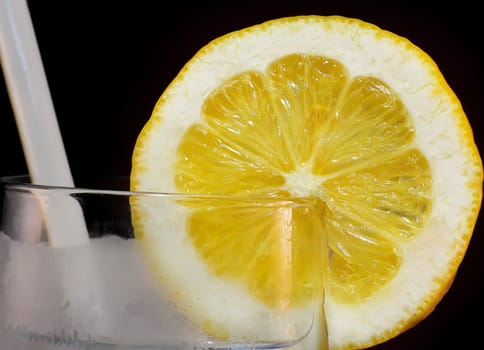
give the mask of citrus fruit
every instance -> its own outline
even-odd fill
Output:
[[[184,67],[157,101],[151,117],[140,133],[133,152],[131,180],[132,190],[285,198],[317,198],[321,209],[318,214],[299,218],[307,228],[320,219],[328,245],[307,254],[328,254],[329,260],[324,282],[326,291],[325,308],[331,349],[351,349],[369,347],[398,335],[427,316],[448,290],[468,246],[481,203],[482,191],[482,165],[470,125],[458,99],[431,58],[407,39],[360,20],[336,16],[298,16],[272,20],[219,37],[202,48]],[[239,221],[229,221],[230,213],[206,210],[197,217],[187,217],[186,244],[171,244],[169,237],[156,238],[157,224],[156,212],[139,205],[134,210],[135,235],[154,238],[146,250],[160,275],[176,284],[173,288],[181,292],[190,286],[190,271],[207,265],[209,278],[222,278],[217,271],[237,270],[237,264],[249,264],[254,257],[251,245],[237,238],[249,230],[257,239],[257,222],[262,218],[252,211]],[[252,290],[246,294],[237,294],[229,308],[209,307],[203,309],[204,324],[209,332],[222,335],[230,325],[230,313],[236,308],[250,308],[249,298],[255,298],[272,307],[266,290]],[[213,225],[192,223],[208,215],[212,222],[224,223],[224,235],[213,235]],[[185,295],[183,303],[192,298],[200,303],[206,290],[200,288]],[[234,258],[234,265],[221,267],[214,251]],[[261,264],[251,273],[269,276],[274,265]],[[191,256],[178,264],[170,263],[174,257]],[[305,303],[304,296],[299,294],[293,302]],[[261,282],[255,289],[270,288]],[[308,241],[301,245],[311,247],[316,243]]]

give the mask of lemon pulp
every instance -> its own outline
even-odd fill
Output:
[[[389,282],[398,271],[401,261],[400,243],[413,239],[424,225],[431,209],[432,198],[432,174],[427,160],[414,144],[414,128],[408,112],[399,97],[382,80],[369,76],[349,77],[344,65],[333,59],[317,55],[291,54],[274,61],[265,72],[247,71],[230,78],[208,96],[202,108],[203,122],[194,124],[185,133],[177,150],[175,181],[178,190],[187,193],[258,195],[277,197],[301,196],[318,198],[322,203],[314,213],[297,215],[293,218],[301,229],[297,235],[296,243],[302,253],[293,256],[293,265],[301,271],[291,275],[299,279],[294,285],[304,285],[304,281],[319,276],[317,271],[307,271],[304,262],[308,254],[323,256],[326,248],[314,249],[314,238],[304,234],[306,225],[321,225],[329,246],[329,260],[326,282],[332,297],[340,303],[357,303],[369,297]],[[274,264],[280,262],[277,251],[265,251],[265,257],[242,275],[239,267],[253,255],[254,240],[261,239],[260,227],[277,224],[265,222],[263,214],[240,215],[240,221],[228,222],[222,210],[202,211],[191,216],[187,230],[194,246],[215,275],[241,281],[255,297],[270,306],[283,303],[304,304],[306,296],[303,290],[295,291],[289,296],[274,299],[274,292],[282,282],[271,276]],[[233,256],[231,264],[220,264],[221,256]],[[260,243],[261,250],[278,246]]]

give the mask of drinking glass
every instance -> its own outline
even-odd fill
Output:
[[[27,175],[1,178],[3,204],[0,235],[0,345],[9,350],[52,350],[219,349],[253,349],[297,347],[316,342],[324,350],[327,346],[327,335],[323,307],[324,298],[320,276],[312,275],[312,282],[291,276],[299,269],[291,266],[292,262],[304,260],[304,264],[323,274],[325,259],[314,258],[322,254],[305,253],[293,247],[298,235],[314,235],[318,240],[316,250],[325,251],[318,223],[301,224],[302,213],[315,213],[317,203],[312,199],[214,196],[128,191],[126,178],[111,178],[97,184],[86,182],[86,186],[71,188],[31,184]],[[190,309],[198,305],[180,305],[166,283],[161,283],[156,259],[147,252],[146,237],[156,242],[164,242],[187,233],[187,217],[201,210],[219,210],[225,214],[219,220],[229,222],[244,222],[230,215],[261,215],[271,224],[266,233],[278,237],[277,247],[267,247],[286,259],[278,271],[273,271],[284,284],[274,288],[274,295],[304,288],[307,300],[303,312],[296,311],[298,306],[265,308],[263,321],[260,310],[252,314],[251,307],[220,308],[231,297],[223,287],[225,276],[218,277],[220,286],[210,285],[211,281],[201,282],[188,292],[196,295],[204,288],[203,299],[193,298],[208,305],[218,306],[225,316],[240,325],[227,336],[219,338],[207,332],[191,316]],[[88,235],[87,241],[79,243],[73,238],[63,240],[49,232],[52,222],[72,215],[72,208],[77,208]],[[143,218],[134,219],[136,210],[150,210],[150,217],[156,220],[155,230],[139,234],[135,229]],[[187,255],[172,253],[170,261],[174,268],[186,265]],[[261,228],[261,240],[250,240],[255,253],[266,232]],[[186,278],[198,278],[199,271],[184,271]],[[72,220],[71,229],[75,231],[80,222]],[[199,215],[198,220],[202,226],[205,215]],[[210,224],[217,226],[217,222],[210,215]],[[251,267],[250,260],[258,256],[248,257],[247,269]],[[221,227],[231,230],[220,221]]]

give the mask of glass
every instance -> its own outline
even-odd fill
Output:
[[[257,213],[274,224],[267,230],[289,243],[302,229],[318,231],[321,227],[314,223],[303,227],[292,219],[303,212],[314,212],[317,202],[309,199],[244,198],[196,195],[130,192],[123,187],[128,185],[124,178],[109,179],[107,190],[102,187],[67,188],[29,184],[29,177],[8,177],[1,180],[3,203],[0,238],[0,343],[12,350],[75,349],[103,350],[168,349],[249,349],[279,348],[316,342],[325,350],[328,341],[323,309],[323,293],[319,276],[302,287],[292,274],[291,259],[286,259],[278,271],[274,271],[286,285],[274,289],[275,294],[304,287],[307,300],[304,312],[295,312],[293,307],[264,308],[265,321],[261,321],[261,312],[252,315],[247,306],[220,308],[232,319],[236,318],[239,325],[229,337],[218,338],[206,333],[191,317],[190,309],[198,306],[175,304],[172,291],[165,290],[153,266],[157,264],[148,258],[150,250],[144,242],[149,235],[154,240],[186,234],[188,217],[197,210],[211,208],[225,213],[223,220],[231,221],[233,215]],[[68,207],[78,207],[89,234],[88,243],[58,247],[46,228],[46,216],[50,220],[63,217]],[[148,207],[155,211],[157,219],[156,231],[145,232],[142,238],[134,230],[133,212]],[[217,288],[217,293],[210,293],[212,286],[202,284],[201,288],[190,291],[193,295],[204,289],[202,302],[211,305],[223,305],[227,296],[224,288]],[[318,254],[306,254],[304,264],[323,274],[325,259],[314,259]],[[290,243],[267,248],[280,250],[280,257],[297,257],[301,261],[300,251],[290,251]],[[185,266],[187,256],[173,254],[177,260],[171,262]],[[322,238],[321,232],[304,232]],[[198,271],[186,271],[195,278]],[[324,251],[324,246],[316,246],[319,251]],[[56,213],[48,213],[53,207]],[[198,216],[203,221],[206,215]]]

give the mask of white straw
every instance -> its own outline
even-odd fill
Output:
[[[0,0],[0,59],[14,112],[20,137],[32,182],[37,184],[73,187],[74,185],[65,152],[40,54],[26,0]],[[45,221],[49,235],[51,246],[65,246],[81,244],[88,242],[88,235],[81,209],[75,200],[68,198],[62,197],[57,200],[50,200],[49,203],[41,202],[44,207]]]

